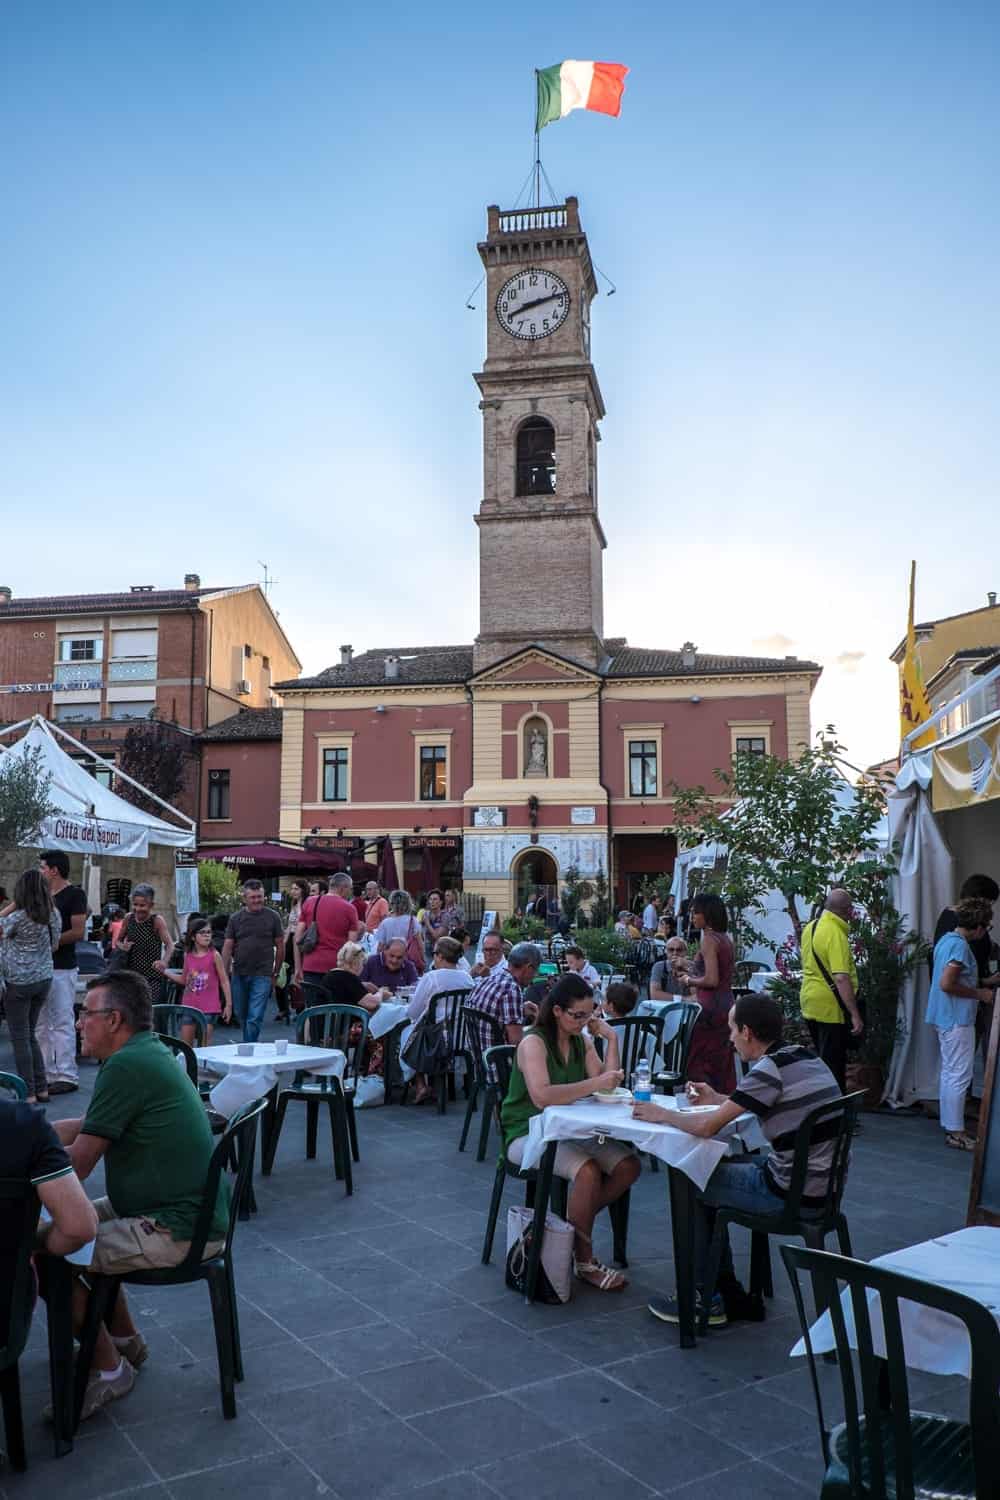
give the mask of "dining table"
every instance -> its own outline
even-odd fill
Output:
[[[551,1190],[552,1171],[557,1145],[562,1140],[605,1138],[631,1143],[638,1152],[654,1156],[666,1166],[677,1289],[679,1342],[682,1349],[696,1346],[695,1245],[695,1202],[697,1190],[704,1188],[718,1164],[730,1154],[745,1154],[759,1143],[759,1128],[752,1114],[741,1115],[712,1138],[696,1137],[668,1122],[651,1122],[634,1119],[630,1102],[605,1102],[592,1095],[573,1104],[549,1106],[531,1119],[521,1165],[538,1171],[535,1199],[534,1235],[541,1237]],[[676,1097],[665,1095],[654,1098],[657,1105],[671,1113],[685,1108]],[[532,1301],[535,1289],[530,1277],[525,1295]],[[712,1106],[693,1106],[698,1111],[716,1109]]]
[[[276,1042],[234,1043],[192,1048],[200,1069],[222,1076],[209,1092],[209,1101],[213,1109],[228,1118],[244,1105],[273,1092],[276,1088],[282,1075],[306,1072],[314,1075],[343,1077],[347,1056],[340,1049],[309,1046],[290,1041],[283,1045],[280,1040]]]
[[[975,1299],[988,1308],[1000,1326],[1000,1228],[982,1225],[968,1227],[890,1252],[871,1261],[873,1266],[893,1271]],[[939,1310],[900,1299],[899,1316],[907,1367],[937,1374],[971,1377],[971,1346],[966,1327],[958,1318]],[[874,1353],[882,1359],[887,1355],[879,1292],[869,1287],[867,1297]],[[832,1317],[827,1310],[810,1326],[809,1337],[814,1353],[827,1353],[836,1349]],[[841,1297],[845,1326],[852,1349],[858,1346],[850,1291],[846,1288]],[[790,1350],[791,1357],[806,1355],[807,1349],[804,1336]]]

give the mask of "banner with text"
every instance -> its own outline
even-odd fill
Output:
[[[969,806],[1000,797],[1000,721],[985,724],[962,738],[933,748],[932,806],[935,812]]]
[[[82,816],[55,814],[43,820],[40,826],[40,847],[89,854],[96,857],[111,856],[144,858],[148,853],[148,830],[140,825]]]

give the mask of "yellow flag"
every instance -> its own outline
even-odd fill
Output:
[[[916,652],[914,617],[915,565],[915,560],[911,564],[906,650],[900,681],[900,732],[901,740],[914,729],[931,718],[931,711],[923,684]],[[909,743],[909,750],[916,750],[934,741],[936,734],[936,728],[932,728]]]

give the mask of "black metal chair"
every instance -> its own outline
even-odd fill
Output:
[[[1000,1482],[1000,1334],[992,1310],[971,1297],[903,1274],[818,1250],[785,1245],[780,1248],[790,1279],[807,1352],[826,1468],[820,1500],[873,1500],[884,1495],[899,1500],[936,1496],[957,1500],[995,1500]],[[965,1422],[911,1408],[899,1303],[903,1301],[946,1314],[964,1324],[970,1343],[969,1421]],[[845,1420],[831,1430],[826,1427],[817,1366],[799,1273],[808,1274],[830,1314],[835,1338]],[[872,1334],[872,1296],[878,1297],[884,1334],[885,1356],[875,1351]],[[841,1291],[842,1284],[853,1314],[854,1336],[849,1333]]]
[[[851,1141],[860,1100],[864,1097],[864,1090],[826,1101],[809,1112],[796,1129],[791,1178],[780,1214],[760,1215],[724,1207],[716,1208],[700,1322],[700,1333],[707,1331],[710,1306],[720,1267],[726,1228],[731,1222],[751,1231],[750,1295],[774,1297],[768,1237],[772,1234],[800,1236],[808,1247],[822,1250],[828,1233],[836,1232],[841,1253],[849,1257],[852,1253],[848,1224],[840,1207],[849,1163]],[[809,1172],[809,1155],[814,1146],[828,1141],[832,1148],[823,1205],[803,1207],[802,1198]],[[823,1310],[817,1289],[817,1314]]]
[[[433,1076],[437,1094],[438,1114],[446,1114],[449,1096],[455,1097],[454,1067],[456,1058],[461,1058],[466,1066],[466,1090],[472,1087],[473,1062],[465,1038],[462,1011],[463,1004],[473,992],[468,986],[451,991],[441,991],[430,999],[424,1019],[428,1026],[443,1022],[449,1045],[449,1050],[441,1070]],[[407,1097],[411,1079],[404,1087],[403,1103]]]
[[[483,1095],[482,1115],[476,1160],[481,1163],[485,1158],[491,1120],[493,1116],[495,1087],[493,1071],[486,1067],[480,1027],[481,1022],[491,1033],[491,1046],[503,1046],[505,1041],[503,1028],[493,1013],[480,1010],[472,1005],[462,1005],[461,1012],[464,1024],[464,1039],[467,1051],[472,1061],[472,1073],[464,1122],[458,1149],[464,1151],[479,1095]]]
[[[263,1151],[262,1173],[270,1176],[286,1111],[290,1102],[298,1101],[306,1103],[306,1155],[309,1160],[316,1159],[319,1106],[324,1103],[329,1111],[335,1173],[338,1180],[344,1180],[346,1195],[353,1194],[352,1160],[359,1160],[356,1123],[354,1115],[354,1090],[363,1064],[370,1014],[361,1007],[343,1004],[328,1004],[309,1007],[296,1018],[296,1041],[306,1046],[338,1048],[347,1055],[343,1080],[333,1075],[311,1075],[305,1071],[296,1072],[290,1086],[279,1092],[273,1120]],[[361,1030],[354,1035],[356,1025]]]
[[[0,1090],[9,1094],[17,1101],[22,1102],[27,1100],[28,1090],[26,1082],[17,1074],[6,1072],[0,1072]]]
[[[35,1297],[31,1259],[41,1203],[30,1183],[0,1179],[0,1211],[5,1223],[16,1230],[16,1253],[10,1287],[10,1310],[6,1327],[0,1330],[0,1389],[8,1460],[13,1470],[22,1471],[27,1467],[27,1462],[20,1389],[19,1360],[26,1344],[31,1324]]]
[[[536,1185],[543,1180],[543,1172],[535,1169],[524,1169],[508,1161],[505,1148],[501,1145],[491,1196],[481,1260],[489,1265],[506,1179],[513,1178],[526,1183],[525,1205],[536,1208]],[[497,1124],[502,1136],[500,1112],[508,1090],[517,1048],[511,1045],[490,1047],[484,1055],[484,1063],[494,1076],[494,1107]],[[631,1192],[626,1192],[621,1198],[607,1206],[613,1234],[613,1258],[616,1264],[627,1268],[627,1233]],[[551,1181],[551,1200],[556,1213],[566,1219],[569,1185],[565,1180],[552,1176]],[[527,1281],[533,1287],[537,1265],[537,1258],[534,1271],[529,1267]],[[540,1257],[541,1245],[532,1243],[532,1258]]]
[[[80,1336],[74,1395],[74,1427],[78,1425],[100,1324],[111,1319],[120,1284],[159,1286],[188,1284],[201,1280],[208,1282],[217,1350],[223,1413],[226,1419],[236,1418],[234,1383],[244,1378],[232,1253],[239,1204],[246,1191],[252,1166],[258,1121],[266,1107],[266,1100],[259,1098],[235,1112],[211,1158],[190,1248],[184,1260],[175,1268],[132,1272],[122,1275],[87,1273],[92,1287]],[[227,1229],[221,1251],[207,1259],[203,1259],[224,1171],[229,1160],[238,1162],[231,1190]]]

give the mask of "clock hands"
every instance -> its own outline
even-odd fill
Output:
[[[514,310],[512,309],[511,316],[518,316],[529,310],[541,305],[549,301],[554,300],[563,294],[554,292],[544,296],[533,300],[520,305]]]

